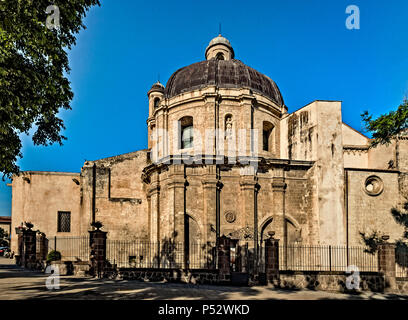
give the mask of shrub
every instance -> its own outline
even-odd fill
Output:
[[[61,259],[61,253],[59,251],[53,250],[49,252],[47,256],[47,262],[56,261],[62,260]]]

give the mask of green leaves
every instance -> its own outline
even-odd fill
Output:
[[[73,94],[68,80],[64,75],[70,72],[67,52],[76,42],[75,36],[84,26],[82,22],[88,10],[95,5],[100,5],[99,0],[62,0],[50,2],[43,0],[30,1],[26,0],[2,0],[0,4],[0,170],[4,175],[10,177],[13,173],[18,173],[17,158],[21,156],[21,142],[19,137],[20,133],[28,133],[32,126],[36,125],[36,130],[32,138],[35,145],[47,145],[55,143],[61,144],[65,137],[61,135],[61,131],[65,128],[62,119],[58,118],[58,112],[62,109],[69,109]],[[51,4],[57,5],[60,10],[60,29],[49,30],[45,24],[47,18],[46,9]]]
[[[408,127],[408,101],[406,98],[403,103],[400,105],[396,111],[392,111],[387,114],[382,115],[373,121],[371,114],[370,116],[366,110],[361,116],[366,130],[372,133],[373,139],[371,146],[374,147],[380,144],[384,144],[388,145],[391,141],[395,137],[405,131]]]

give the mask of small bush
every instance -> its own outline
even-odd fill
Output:
[[[47,262],[56,261],[62,260],[61,259],[61,253],[59,251],[53,250],[49,252],[47,256]]]

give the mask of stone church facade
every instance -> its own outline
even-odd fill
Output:
[[[217,235],[225,235],[242,240],[263,240],[271,230],[283,243],[349,245],[361,245],[360,232],[382,231],[396,241],[404,231],[394,221],[390,213],[391,207],[401,205],[406,198],[406,178],[408,170],[408,142],[402,138],[395,140],[388,146],[369,148],[370,139],[342,122],[341,102],[317,100],[289,114],[278,87],[271,79],[234,58],[235,54],[230,42],[220,35],[212,40],[205,51],[205,60],[177,70],[169,79],[166,86],[156,82],[148,92],[149,116],[147,120],[148,149],[93,161],[86,161],[80,173],[42,172],[26,171],[12,178],[12,247],[16,251],[16,237],[14,229],[27,220],[49,237],[87,235],[92,221],[101,221],[110,239],[145,239],[153,242],[167,240],[195,242],[215,242]]]

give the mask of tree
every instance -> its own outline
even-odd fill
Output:
[[[20,134],[28,134],[31,128],[35,129],[32,138],[35,145],[49,145],[55,143],[62,145],[62,141],[67,138],[61,134],[61,130],[65,129],[63,120],[58,117],[58,112],[63,109],[70,109],[70,103],[73,97],[73,93],[66,75],[70,71],[67,52],[76,42],[76,35],[84,26],[82,21],[91,6],[100,5],[99,0],[56,0],[52,2],[56,6],[48,7],[52,4],[46,0],[0,0],[0,172],[5,176],[10,177],[13,173],[18,173],[17,158],[22,157]],[[46,22],[50,20],[50,14],[53,19],[51,26]]]
[[[398,107],[396,111],[392,111],[387,114],[382,115],[376,119],[373,119],[371,115],[366,111],[361,114],[362,119],[364,124],[365,130],[372,133],[373,141],[372,139],[371,146],[374,147],[383,144],[389,144],[393,138],[405,131],[408,127],[408,99],[404,99],[403,103]]]
[[[367,131],[371,132],[373,139],[371,143],[371,147],[375,147],[379,145],[388,144],[399,135],[403,133],[408,127],[408,99],[405,98],[402,104],[398,107],[396,111],[392,111],[387,114],[382,115],[376,119],[373,119],[371,115],[366,111],[361,115]],[[396,243],[398,249],[407,249],[408,231],[408,202],[406,202],[401,210],[395,207],[391,208],[391,213],[395,221],[399,224],[404,227],[405,230],[401,238]],[[368,247],[367,252],[374,253],[377,249],[379,243],[383,242],[380,232],[375,231],[370,234],[359,232],[364,242]]]

